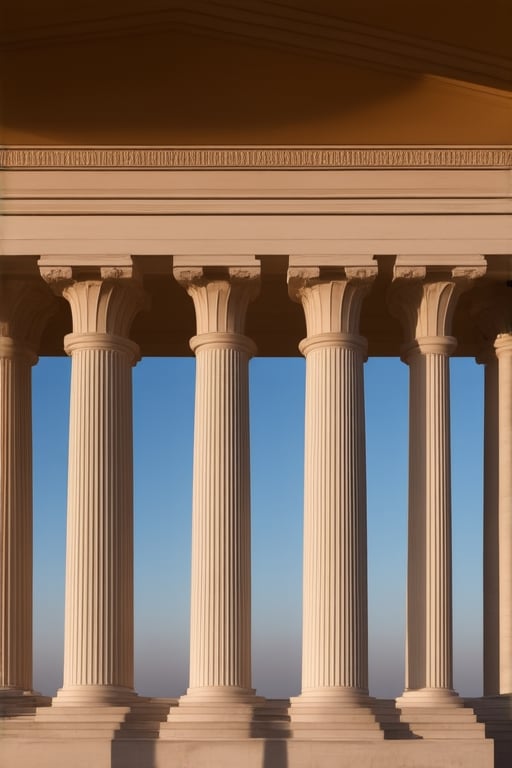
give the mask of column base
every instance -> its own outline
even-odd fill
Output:
[[[67,706],[128,706],[137,701],[138,697],[134,690],[124,687],[105,685],[78,685],[76,686],[67,686],[58,690],[57,694],[52,701],[52,707]]]
[[[424,739],[485,739],[485,729],[483,725],[477,722],[477,718],[473,710],[465,706],[465,702],[456,692],[450,689],[423,688],[405,691],[402,696],[396,699],[396,705],[400,712],[400,720],[407,724],[412,734]]]
[[[24,718],[14,718],[6,722],[3,734],[12,738],[22,738],[28,734],[44,742],[52,741],[75,742],[109,741],[120,738],[129,739],[157,739],[161,723],[165,721],[171,706],[177,702],[172,699],[153,699],[134,695],[130,704],[104,704],[100,706],[96,703],[62,704],[37,708],[34,714]]]
[[[290,714],[292,735],[298,739],[347,740],[379,740],[385,737],[372,708],[374,701],[365,690],[341,688],[330,688],[308,689],[302,692],[300,696],[290,699],[289,716]]]
[[[227,740],[255,737],[276,737],[288,735],[288,720],[286,702],[268,702],[262,697],[257,697],[253,689],[214,687],[189,688],[186,694],[178,700],[177,706],[171,708],[166,723],[161,726],[160,739]]]
[[[179,699],[179,705],[186,704],[189,702],[195,704],[200,702],[209,703],[253,703],[256,701],[265,701],[260,697],[255,697],[255,689],[244,688],[236,686],[202,686],[188,688],[186,694]]]
[[[451,689],[439,688],[423,688],[419,689],[413,689],[405,690],[401,697],[397,697],[396,702],[397,706],[402,707],[418,706],[422,707],[429,706],[436,707],[440,706],[463,707],[464,701],[457,692]]]

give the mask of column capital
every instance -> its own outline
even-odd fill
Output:
[[[37,359],[36,353],[45,323],[55,309],[54,300],[47,288],[38,278],[4,274],[0,276],[0,356],[12,358],[22,355],[27,357],[33,365]]]
[[[499,359],[502,356],[508,356],[512,355],[512,333],[502,333],[498,334],[494,343],[494,347],[496,351],[496,355]]]
[[[455,341],[450,335],[453,316],[457,301],[461,293],[473,285],[475,280],[483,276],[483,267],[467,266],[459,266],[448,271],[417,265],[398,265],[394,267],[393,279],[388,298],[388,302],[391,313],[401,321],[405,336],[404,354],[408,355],[414,347],[426,352],[439,352],[443,354],[451,354],[454,349]]]
[[[73,322],[73,336],[97,334],[124,338],[128,337],[131,325],[136,314],[147,305],[147,300],[142,288],[141,280],[134,267],[130,258],[112,258],[112,263],[74,264],[64,264],[62,259],[54,261],[50,256],[39,260],[39,267],[42,276],[56,294],[64,297],[70,304]]]
[[[346,334],[358,337],[360,314],[363,300],[369,291],[377,273],[377,266],[362,265],[351,267],[328,268],[314,267],[293,267],[288,270],[288,291],[291,299],[302,304],[305,315],[308,338],[322,334]]]
[[[471,314],[483,338],[484,343],[492,348],[495,340],[499,335],[505,335],[512,331],[512,287],[506,281],[498,282],[486,282],[476,295],[471,308]]]
[[[44,280],[53,287],[56,293],[60,293],[64,284],[86,279],[97,280],[131,280],[139,277],[131,255],[120,254],[114,254],[102,256],[94,255],[42,255],[38,262],[39,270]]]
[[[260,266],[232,266],[210,269],[205,267],[184,265],[174,268],[173,273],[176,280],[188,293],[193,300],[196,314],[197,336],[214,333],[243,335],[248,304],[258,295],[260,280]]]

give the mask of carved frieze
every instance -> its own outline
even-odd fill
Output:
[[[512,147],[437,147],[357,147],[353,146],[315,147],[274,146],[256,147],[245,146],[235,147],[162,147],[83,147],[0,147],[0,168],[11,169],[123,169],[240,168],[245,169],[258,168],[283,169],[401,168],[512,168]]]

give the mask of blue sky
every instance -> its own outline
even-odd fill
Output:
[[[134,368],[135,604],[135,684],[141,694],[166,696],[179,695],[187,687],[194,384],[194,358],[165,359],[145,358]],[[294,695],[300,691],[304,387],[305,360],[255,358],[251,363],[252,558],[253,572],[253,683],[260,694],[275,697]],[[367,445],[370,690],[376,696],[397,696],[403,688],[406,565],[408,368],[396,358],[371,358],[365,367]],[[34,471],[34,682],[36,689],[50,695],[61,685],[62,671],[67,451],[70,362],[69,358],[42,358],[33,371]],[[483,369],[471,359],[451,360],[454,629],[455,688],[465,695],[481,694],[482,578],[482,403]]]

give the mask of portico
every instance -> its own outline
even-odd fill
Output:
[[[512,271],[510,7],[498,0],[474,7],[463,0],[421,2],[360,0],[242,0],[238,1],[92,0],[84,4],[22,0],[9,5],[0,33],[2,214],[0,238],[0,763],[3,768],[211,768],[243,765],[249,768],[506,768],[510,765],[512,674],[512,360],[510,290]],[[133,583],[133,489],[132,370],[142,358],[195,356],[194,455],[193,459],[189,680],[178,699],[147,698],[135,690]],[[251,486],[249,365],[252,358],[303,356],[306,370],[303,485],[302,667],[300,693],[289,700],[266,700],[252,680],[251,620]],[[396,700],[377,700],[368,668],[368,566],[365,362],[377,356],[401,358],[409,376],[408,524],[404,690]],[[69,424],[63,683],[49,700],[32,689],[32,481],[31,370],[40,357],[69,355],[72,373]],[[450,360],[460,355],[485,365],[483,498],[483,696],[465,702],[454,687],[452,539]]]
[[[176,168],[182,151],[62,150],[4,149],[10,215],[4,227],[2,268],[5,371],[15,360],[21,377],[34,359],[12,353],[31,341],[34,356],[63,350],[72,357],[67,546],[64,684],[49,707],[33,698],[30,670],[30,592],[19,587],[29,579],[30,504],[25,502],[24,536],[2,536],[6,564],[17,562],[18,577],[3,576],[3,703],[8,716],[27,704],[28,719],[5,718],[2,747],[8,767],[16,749],[30,766],[33,734],[43,737],[48,757],[72,748],[76,723],[87,740],[86,759],[106,760],[101,750],[113,738],[123,751],[123,729],[138,728],[142,745],[159,735],[153,750],[159,766],[176,759],[184,741],[198,750],[199,766],[213,743],[224,761],[245,743],[251,766],[263,765],[270,749],[276,765],[303,765],[295,744],[307,743],[313,766],[317,748],[333,762],[343,754],[348,766],[380,755],[391,764],[401,758],[408,765],[457,765],[492,766],[493,745],[473,712],[452,689],[449,356],[457,353],[479,357],[486,347],[485,670],[486,699],[471,703],[481,715],[504,723],[510,694],[507,643],[508,600],[507,495],[508,405],[506,282],[509,278],[510,236],[503,185],[512,163],[507,149],[327,150],[213,150],[196,156],[194,167]],[[197,358],[195,422],[190,679],[188,691],[174,705],[137,696],[133,688],[131,366],[144,354],[181,354],[188,343]],[[306,358],[303,657],[302,692],[288,706],[264,700],[252,689],[250,623],[248,361],[254,354],[292,354],[301,335],[300,351]],[[368,684],[364,361],[371,355],[401,355],[410,370],[409,554],[406,689],[394,707],[374,699]],[[19,467],[20,456],[30,456],[30,393],[28,386],[12,388],[6,378],[2,398],[3,417],[2,468]],[[157,204],[167,211],[148,222],[144,202],[157,170],[172,193]],[[8,490],[28,481],[26,473],[8,481],[4,512],[16,519],[17,496]],[[140,213],[119,193],[128,179],[138,188]],[[83,188],[100,183],[110,191],[108,199],[91,203]],[[65,336],[65,314],[53,295],[63,295],[71,309],[72,331]],[[28,331],[17,319],[27,307],[41,307]],[[194,308],[193,328],[176,319],[188,300]],[[188,188],[192,172],[196,191],[187,197],[185,217],[178,187]],[[381,189],[380,197],[361,198],[362,188]],[[11,439],[14,411],[21,440]],[[388,195],[397,183],[403,192],[398,200]],[[212,220],[212,189],[220,202]],[[259,187],[257,199],[247,197],[245,189]],[[314,194],[296,196],[314,183]],[[497,410],[491,393],[500,390]],[[393,171],[382,166],[393,157]],[[274,215],[265,215],[271,199]]]

